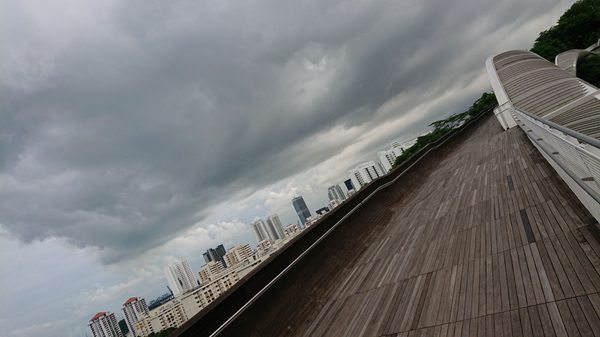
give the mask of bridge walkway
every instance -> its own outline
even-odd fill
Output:
[[[341,226],[317,249],[311,253],[224,331],[220,336],[514,336],[600,336],[600,231],[591,216],[518,127],[504,132],[491,115],[459,138],[444,146],[442,152],[427,160],[384,192],[380,193]]]

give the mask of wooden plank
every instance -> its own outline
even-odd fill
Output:
[[[600,336],[600,318],[599,318],[587,296],[580,296],[576,298],[579,304],[588,324],[589,324],[594,336]]]
[[[507,278],[506,267],[504,259],[504,253],[499,253],[498,256],[498,264],[500,284],[501,302],[501,311],[504,312],[510,310],[510,306],[509,299]]]
[[[555,302],[551,302],[546,304],[551,320],[555,332],[557,337],[568,337],[565,326],[563,322],[563,319],[561,315]]]
[[[527,308],[527,313],[529,317],[529,320],[531,328],[532,335],[531,336],[539,337],[543,337],[544,335],[544,329],[542,325],[543,324],[540,318],[540,316],[538,310],[536,306],[531,306]]]
[[[544,294],[542,288],[541,284],[533,258],[531,251],[531,245],[523,247],[527,263],[527,265],[531,279],[536,301],[536,303],[540,304],[545,302]]]
[[[565,297],[560,285],[560,282],[551,260],[546,250],[545,244],[540,241],[536,246],[539,255],[545,270],[551,289],[551,291],[555,299],[560,300]]]
[[[539,316],[542,328],[544,332],[544,335],[548,337],[552,337],[556,336],[553,326],[551,318],[547,308],[546,305],[543,304],[541,305],[534,306],[536,307],[539,314]]]
[[[556,302],[556,306],[558,309],[563,321],[566,334],[570,337],[580,337],[581,335],[574,320],[567,303],[564,299]]]
[[[527,306],[527,302],[526,298],[524,285],[520,267],[518,254],[516,249],[510,251],[512,266],[513,266],[514,278],[516,288],[517,300],[519,307],[522,308]]]
[[[572,315],[574,321],[577,326],[578,330],[582,337],[593,337],[594,335],[593,331],[588,323],[586,318],[576,298],[567,298],[566,301]]]
[[[549,279],[543,264],[536,244],[534,243],[530,245],[531,251],[536,270],[540,281],[541,289],[542,287],[544,297],[546,302],[552,302],[555,300],[554,295],[551,288]]]

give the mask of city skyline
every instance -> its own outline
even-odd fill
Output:
[[[3,8],[6,38],[1,40],[0,79],[0,245],[1,255],[12,257],[0,260],[4,289],[0,294],[0,335],[8,337],[81,337],[87,333],[89,320],[98,310],[110,310],[120,317],[122,304],[131,296],[152,300],[167,292],[162,267],[186,257],[195,276],[205,261],[202,253],[221,244],[226,248],[255,241],[251,221],[277,213],[283,225],[299,222],[290,200],[302,194],[312,213],[328,204],[327,186],[343,183],[355,165],[372,159],[396,139],[413,139],[433,121],[464,110],[481,92],[491,90],[482,65],[488,55],[511,49],[528,49],[539,32],[549,28],[574,1],[468,1],[330,2],[324,1],[290,2],[215,3],[66,0],[56,2],[7,0]]]

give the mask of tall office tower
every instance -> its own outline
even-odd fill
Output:
[[[214,248],[209,248],[203,255],[206,263],[213,261],[216,261],[221,262],[224,267],[227,267],[224,257],[226,253],[225,247],[221,244],[220,245],[213,249]]]
[[[114,314],[110,312],[99,312],[90,319],[89,327],[92,333],[93,337],[124,337],[120,329]]]
[[[269,233],[271,233],[273,241],[275,241],[278,239],[285,239],[285,235],[283,226],[277,214],[273,214],[268,217],[266,222]]]
[[[195,288],[199,284],[192,272],[189,263],[185,260],[183,260],[169,265],[163,269],[164,273],[166,277],[170,288],[174,295],[177,296],[187,291]]]
[[[125,320],[130,330],[134,336],[139,336],[138,332],[134,330],[135,323],[137,323],[143,316],[148,314],[149,310],[144,298],[131,297],[122,305],[122,310],[125,316]]]
[[[328,189],[328,196],[330,201],[336,200],[336,201],[340,202],[346,199],[346,197],[342,189],[338,184],[331,186]]]
[[[251,225],[252,227],[258,243],[264,240],[270,239],[268,233],[266,226],[266,225],[263,220],[259,219],[256,219]]]
[[[311,214],[302,196],[296,196],[298,197],[293,198],[292,202],[298,216],[303,226],[304,224],[305,226],[306,221],[311,215]]]
[[[359,188],[384,175],[381,166],[376,164],[374,161],[369,161],[359,165],[355,168],[349,171],[349,175],[352,180],[353,185]]]

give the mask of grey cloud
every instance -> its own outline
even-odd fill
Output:
[[[378,109],[392,98],[402,97],[405,110],[431,100],[458,81],[471,82],[483,65],[482,50],[470,55],[472,18],[486,17],[481,35],[501,28],[510,14],[518,22],[530,19],[533,7],[545,1],[519,2],[471,1],[403,2],[317,1],[311,2],[251,1],[234,4],[223,1],[178,1],[127,1],[101,10],[93,16],[98,21],[64,38],[60,46],[51,48],[42,40],[48,35],[27,28],[33,24],[29,18],[14,22],[14,31],[29,44],[17,44],[14,38],[6,42],[9,49],[26,50],[25,54],[47,51],[49,68],[19,82],[27,70],[6,73],[9,66],[3,63],[0,90],[0,220],[11,234],[26,242],[49,237],[63,237],[79,247],[91,246],[104,249],[103,261],[109,263],[138,254],[169,239],[203,219],[213,206],[242,191],[256,190],[297,173],[340,151],[343,145],[307,145],[303,153],[289,151],[312,136],[339,126],[367,129],[398,117],[403,111],[375,114]],[[449,113],[444,110],[423,112],[422,120]],[[450,107],[467,106],[470,96]],[[468,58],[453,69],[449,65],[461,58]],[[314,74],[305,67],[315,67]]]

